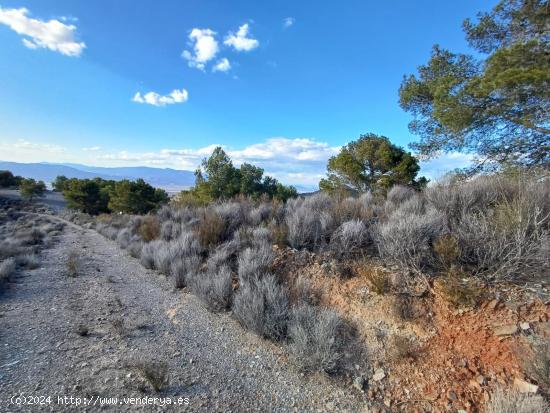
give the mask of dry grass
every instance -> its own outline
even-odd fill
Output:
[[[71,251],[67,257],[66,262],[66,275],[69,277],[73,278],[78,276],[79,275],[80,267],[80,261],[78,253],[75,251]]]
[[[139,227],[138,231],[141,237],[145,242],[149,242],[158,239],[160,235],[160,224],[158,218],[154,216],[145,216]]]
[[[156,392],[160,392],[169,382],[168,367],[167,363],[163,362],[151,361],[140,361],[133,366],[140,374],[152,387]]]

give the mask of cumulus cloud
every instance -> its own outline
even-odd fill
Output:
[[[143,95],[139,92],[136,93],[132,99],[135,103],[148,104],[160,107],[173,104],[186,102],[188,99],[188,94],[187,90],[183,89],[179,90],[175,89],[169,94],[164,96],[152,91],[147,93]]]
[[[283,29],[286,29],[292,26],[295,22],[295,18],[293,17],[287,17],[283,19]]]
[[[248,37],[249,33],[249,27],[248,23],[244,23],[246,24],[241,25],[236,33],[229,32],[224,41],[225,45],[233,47],[236,51],[251,51],[259,46],[259,41],[251,37]]]
[[[219,51],[219,46],[217,41],[215,38],[216,32],[209,29],[203,29],[193,28],[188,37],[190,45],[193,49],[192,52],[188,50],[183,51],[182,55],[188,62],[189,66],[197,69],[204,70],[206,63],[213,59]]]
[[[99,146],[94,146],[92,147],[86,147],[82,148],[83,151],[88,152],[96,152],[101,150],[101,147]]]
[[[80,56],[86,46],[84,42],[80,42],[76,40],[76,26],[71,24],[66,24],[59,20],[52,19],[48,21],[41,20],[28,17],[29,10],[25,8],[13,9],[4,9],[0,7],[0,23],[5,24],[17,33],[24,37],[22,41],[25,46],[31,49],[45,48],[69,56]]]
[[[231,69],[231,65],[228,59],[226,58],[222,58],[216,63],[212,70],[214,72],[220,71],[221,72],[226,72],[230,70]]]

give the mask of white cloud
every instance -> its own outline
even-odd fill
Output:
[[[449,153],[445,153],[435,158],[428,160],[421,160],[420,165],[421,169],[419,173],[420,176],[425,176],[431,180],[436,180],[442,177],[448,172],[458,168],[464,168],[472,165],[474,155],[457,152],[451,152]]]
[[[35,19],[28,17],[29,10],[25,8],[13,9],[2,9],[0,6],[0,23],[5,24],[20,35],[25,36],[23,39],[23,44],[30,49],[45,48],[55,51],[68,56],[80,56],[86,46],[84,42],[78,42],[76,39],[76,25],[62,23],[61,21],[53,19],[46,21]]]
[[[295,22],[295,18],[293,17],[285,17],[287,18],[283,19],[283,29],[286,29],[292,26]]]
[[[99,146],[95,146],[91,147],[83,147],[82,150],[86,152],[96,152],[101,150],[102,148]]]
[[[213,68],[212,71],[215,72],[219,71],[222,72],[226,72],[230,70],[231,69],[231,65],[228,59],[227,58],[223,58],[219,60]]]
[[[225,45],[233,47],[236,51],[249,51],[254,49],[259,46],[259,41],[251,37],[247,37],[249,32],[249,25],[246,23],[240,26],[236,34],[229,32],[224,41]]]
[[[187,50],[183,51],[182,55],[188,62],[188,66],[204,70],[206,63],[213,59],[219,51],[219,46],[217,41],[215,38],[216,32],[209,29],[202,29],[194,28],[188,36],[190,45],[193,47],[193,53]]]
[[[169,94],[164,96],[152,91],[147,93],[143,95],[139,92],[135,94],[132,100],[135,102],[143,104],[148,104],[160,107],[172,104],[181,103],[185,103],[188,99],[188,94],[187,90],[183,89],[180,90],[176,89]]]

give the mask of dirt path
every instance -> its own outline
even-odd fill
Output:
[[[95,406],[79,406],[84,411],[96,411],[103,398],[119,398],[111,401],[115,406],[104,405],[102,409],[112,411],[140,410],[147,411],[202,411],[206,412],[287,411],[314,412],[337,411],[359,412],[366,408],[365,397],[352,388],[338,386],[319,376],[303,376],[288,364],[281,348],[242,330],[229,314],[216,315],[208,312],[194,296],[174,290],[169,280],[155,272],[144,269],[137,260],[130,257],[113,242],[92,231],[68,224],[59,242],[54,248],[45,251],[41,268],[18,274],[9,289],[0,296],[0,392],[3,411],[57,411],[76,408],[59,403],[58,396],[79,397],[81,402]],[[153,366],[155,362],[167,363],[169,381],[159,393],[154,391],[139,369],[140,365]],[[162,397],[183,405],[177,407],[128,404],[122,397]],[[10,404],[10,397],[20,394],[27,396],[51,396],[50,401],[42,398],[43,406]],[[79,256],[79,274],[73,278],[67,276],[67,257],[74,250]]]

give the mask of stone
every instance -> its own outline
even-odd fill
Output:
[[[521,330],[525,332],[529,331],[531,327],[529,322],[523,322],[519,324],[521,325],[520,326]]]
[[[475,380],[479,385],[483,385],[487,384],[487,379],[481,374],[477,376]]]
[[[450,389],[447,393],[447,397],[450,401],[454,401],[458,398],[455,392],[451,390]]]
[[[521,393],[537,393],[538,389],[538,386],[517,378],[515,378],[514,381],[514,387]]]
[[[353,387],[354,387],[360,391],[363,391],[364,386],[365,382],[364,378],[360,376],[359,376],[355,378],[353,382]]]
[[[505,325],[494,327],[493,326],[493,331],[496,336],[507,336],[516,334],[518,330],[517,325],[513,324],[507,324],[509,325]]]
[[[375,371],[373,376],[372,379],[374,381],[380,381],[385,378],[385,374],[384,370],[380,368]]]
[[[491,310],[495,310],[498,306],[500,301],[496,299],[492,299],[487,306],[488,309]]]

